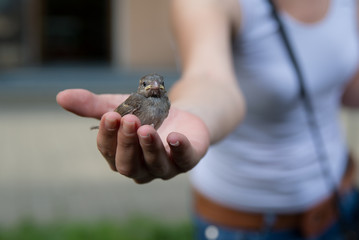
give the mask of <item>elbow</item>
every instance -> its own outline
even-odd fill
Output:
[[[232,107],[233,109],[231,110],[233,114],[234,112],[235,117],[233,118],[234,122],[234,127],[236,127],[241,123],[245,116],[246,112],[246,106],[244,97],[240,90],[239,90],[234,99]]]
[[[227,100],[231,103],[227,105],[227,110],[226,108],[225,114],[222,115],[221,126],[220,130],[216,133],[212,139],[211,144],[215,143],[223,139],[233,132],[236,128],[240,125],[244,118],[246,113],[246,107],[245,100],[243,96],[239,90],[238,92],[233,95],[231,95],[232,97]]]

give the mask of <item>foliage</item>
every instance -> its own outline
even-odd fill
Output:
[[[193,232],[192,226],[189,222],[173,223],[166,223],[141,217],[122,222],[108,221],[104,221],[93,223],[66,223],[36,224],[31,221],[25,221],[18,225],[9,229],[0,226],[0,240],[81,240],[85,239],[92,240],[170,240],[187,240],[192,238]]]

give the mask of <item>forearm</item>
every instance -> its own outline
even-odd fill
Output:
[[[170,94],[172,105],[195,115],[201,119],[207,127],[210,137],[210,142],[213,143],[222,139],[234,129],[239,123],[243,117],[244,113],[244,101],[234,73],[232,52],[231,37],[238,33],[233,31],[240,26],[238,16],[238,1],[178,0],[172,1],[172,13],[173,27],[177,42],[180,55],[182,62],[182,77],[172,88]]]
[[[243,118],[245,110],[245,106],[243,98],[239,88],[235,82],[235,79],[232,80],[232,84],[228,84],[228,79],[225,84],[216,78],[216,76],[208,74],[209,75],[200,74],[190,75],[184,75],[172,88],[169,95],[173,106],[189,112],[201,118],[207,127],[210,135],[210,141],[212,144],[222,139],[236,127]]]
[[[343,94],[342,99],[342,104],[347,107],[355,108],[359,108],[359,70],[358,70],[353,79],[347,86]]]

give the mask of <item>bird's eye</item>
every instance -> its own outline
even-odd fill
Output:
[[[146,84],[148,83],[144,82],[142,83],[143,87],[146,87],[148,85]]]

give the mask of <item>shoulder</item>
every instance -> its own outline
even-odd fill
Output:
[[[171,0],[171,7],[172,15],[175,20],[184,16],[189,20],[197,21],[205,20],[210,21],[210,19],[216,20],[216,19],[220,18],[228,24],[236,26],[240,26],[240,7],[239,0],[184,0]]]
[[[230,39],[238,28],[240,19],[240,14],[238,0],[171,0],[171,7],[172,24],[176,41],[181,59],[183,64],[182,67],[191,66],[195,66],[206,62],[206,66],[212,68],[218,65],[220,60],[230,49]],[[211,61],[213,66],[207,62]]]

